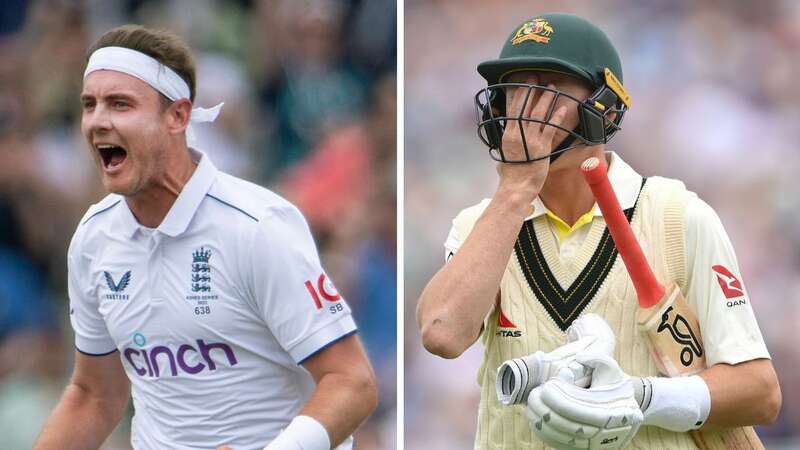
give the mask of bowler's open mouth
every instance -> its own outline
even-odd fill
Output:
[[[102,160],[104,168],[109,169],[113,169],[121,165],[127,159],[127,151],[122,147],[111,144],[98,144],[96,147]]]

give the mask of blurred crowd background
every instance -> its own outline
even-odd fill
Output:
[[[643,174],[680,178],[718,212],[733,242],[751,301],[781,382],[784,404],[776,425],[756,429],[769,449],[800,449],[800,333],[800,176],[800,153],[796,147],[800,116],[800,1],[649,0],[571,1],[462,0],[458,2],[409,0],[405,6],[405,166],[404,254],[405,258],[405,439],[406,449],[463,449],[472,447],[479,399],[477,375],[482,349],[479,343],[455,361],[443,360],[424,352],[414,318],[417,297],[429,279],[444,262],[443,242],[458,211],[492,195],[497,183],[495,167],[476,135],[473,95],[486,84],[475,69],[479,62],[495,58],[513,28],[541,12],[562,11],[585,16],[605,30],[617,47],[622,59],[625,85],[632,96],[632,106],[610,148]]]
[[[355,437],[360,449],[396,449],[396,6],[394,0],[3,0],[0,9],[0,433],[3,450],[29,449],[71,374],[73,339],[67,312],[65,252],[72,234],[85,209],[105,196],[87,147],[79,133],[80,93],[87,48],[105,31],[128,22],[168,29],[182,36],[194,51],[198,68],[198,105],[207,107],[224,100],[225,106],[216,123],[197,127],[199,148],[206,151],[219,169],[271,188],[297,204],[311,224],[326,269],[350,303],[380,383],[380,407]],[[129,449],[129,414],[104,446],[106,450]]]

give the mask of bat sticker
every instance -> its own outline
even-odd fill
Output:
[[[695,356],[700,357],[703,355],[703,350],[699,340],[684,317],[677,313],[671,323],[669,317],[674,307],[670,306],[662,315],[662,319],[657,329],[657,334],[666,329],[669,331],[674,341],[685,347],[681,350],[680,359],[682,364],[687,367],[691,365]]]

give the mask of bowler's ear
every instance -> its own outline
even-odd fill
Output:
[[[166,115],[168,131],[172,134],[176,134],[184,132],[188,126],[191,117],[192,103],[189,99],[184,98],[175,101],[171,103],[164,113]]]

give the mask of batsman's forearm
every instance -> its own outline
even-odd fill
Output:
[[[431,280],[421,294],[417,311],[417,318],[425,347],[433,353],[446,358],[455,358],[474,342],[480,331],[483,321],[490,310],[497,295],[501,280],[525,217],[531,213],[529,197],[499,190],[477,222],[472,231],[457,253]]]
[[[378,399],[378,392],[373,378],[334,373],[330,373],[325,375],[320,379],[312,396],[301,411],[300,415],[310,416],[322,424],[328,433],[333,449],[340,444],[358,428],[377,407]]]
[[[734,365],[717,364],[699,374],[708,385],[711,397],[711,409],[706,425],[714,428],[750,426],[755,425],[768,425],[776,420],[782,401],[780,388],[771,362],[767,359],[758,359]]]
[[[42,432],[32,450],[82,450],[97,449],[112,432],[124,414],[128,402],[110,401],[94,398],[83,388],[74,384],[70,384],[45,425]]]

